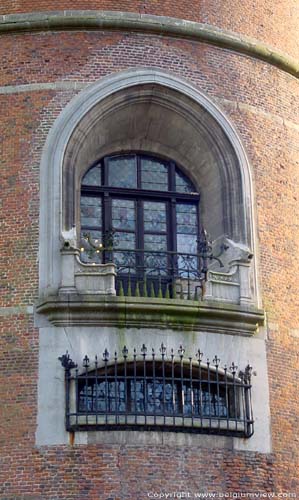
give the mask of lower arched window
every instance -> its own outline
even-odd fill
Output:
[[[82,367],[76,366],[67,353],[59,358],[65,369],[66,383],[66,425],[68,430],[91,430],[107,428],[142,428],[146,430],[155,429],[213,433],[250,436],[253,432],[253,422],[251,404],[251,367],[247,366],[243,372],[237,372],[238,367],[234,363],[229,367],[220,368],[217,356],[212,361],[202,362],[202,353],[198,350],[195,358],[185,356],[183,346],[175,353],[173,349],[168,353],[163,343],[157,353],[153,348],[150,352],[143,343],[140,353],[135,349],[130,353],[125,345],[120,356],[116,352],[111,357],[106,348],[101,359],[96,356],[93,362],[85,355]]]
[[[234,397],[230,386],[225,387],[224,383],[219,384],[214,372],[209,374],[209,381],[205,370],[201,369],[201,378],[198,378],[195,367],[190,377],[190,368],[168,363],[156,363],[153,370],[153,362],[141,363],[127,363],[126,374],[123,365],[118,366],[116,375],[114,366],[109,366],[107,370],[99,371],[98,376],[93,373],[88,374],[88,380],[83,377],[79,381],[78,413],[84,414],[86,412],[113,415],[118,414],[158,416],[175,416],[203,418],[216,417],[223,418],[235,416]]]
[[[150,295],[172,296],[175,294],[174,279],[194,280],[198,277],[199,213],[199,194],[193,184],[174,162],[143,154],[114,155],[104,158],[92,166],[82,178],[81,187],[81,261],[96,264],[114,262],[117,267],[117,290],[119,294]]]

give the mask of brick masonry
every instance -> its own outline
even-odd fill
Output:
[[[18,86],[40,83],[70,82],[88,84],[114,72],[137,66],[158,67],[190,81],[220,105],[237,128],[250,158],[254,173],[260,253],[260,271],[263,301],[269,322],[267,347],[270,384],[271,421],[273,452],[269,455],[194,447],[184,448],[161,446],[76,445],[72,447],[35,447],[37,395],[38,333],[29,314],[16,314],[15,308],[0,319],[1,412],[0,435],[0,499],[111,499],[142,500],[151,491],[295,492],[299,494],[298,410],[299,344],[293,333],[298,328],[299,208],[299,147],[299,85],[295,78],[263,62],[222,49],[195,42],[139,34],[96,32],[46,32],[1,36],[0,54],[2,63],[0,79],[0,127],[2,195],[1,204],[2,224],[0,278],[1,307],[33,306],[38,290],[39,163],[46,137],[56,117],[78,91],[74,89],[43,89],[18,92]],[[156,2],[107,2],[94,1],[91,8],[127,10],[189,18],[246,33],[265,40],[298,57],[298,37],[292,36],[299,11],[296,1],[264,2],[262,9],[236,8],[241,2],[217,2],[212,9],[207,1],[193,3],[193,13],[184,1],[175,6],[166,1],[161,8]],[[39,10],[63,9],[68,2],[2,2],[0,14]],[[90,1],[72,1],[72,8],[90,8]],[[16,86],[14,94],[1,93],[8,86]]]
[[[71,5],[69,0],[2,0],[0,8],[0,15],[16,13],[47,11],[59,11],[67,9],[80,10],[106,10],[131,12],[175,17],[214,25],[220,28],[231,30],[237,33],[250,36],[269,44],[298,58],[299,44],[298,38],[299,8],[297,0],[278,0],[264,1],[258,3],[254,0],[224,0],[193,0],[191,4],[188,0],[176,1],[164,0],[160,3],[156,0],[72,0]]]

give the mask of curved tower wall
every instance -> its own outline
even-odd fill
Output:
[[[296,1],[248,2],[192,2],[142,2],[76,1],[69,12],[69,2],[39,1],[10,2],[3,0],[0,9],[0,50],[2,69],[0,77],[2,204],[1,320],[0,331],[1,382],[0,386],[2,413],[0,428],[1,465],[0,498],[117,498],[140,499],[159,492],[220,492],[299,493],[298,412],[298,356],[299,322],[298,314],[299,222],[299,152],[298,145],[299,127],[298,44],[299,6]],[[53,326],[48,316],[35,311],[47,290],[39,288],[39,261],[47,264],[39,234],[46,216],[45,207],[57,202],[63,191],[53,189],[53,198],[45,205],[48,188],[40,183],[40,173],[55,123],[78,94],[119,72],[142,71],[165,72],[206,96],[223,114],[236,132],[249,164],[252,186],[252,228],[255,245],[255,277],[258,289],[256,303],[248,307],[264,311],[265,322],[249,337],[200,328],[184,334],[183,329],[115,326]],[[82,432],[59,434],[64,425],[63,372],[57,360],[61,348],[100,352],[105,343],[120,345],[123,338],[139,347],[144,339],[155,346],[164,337],[174,349],[181,341],[191,347],[198,342],[209,355],[218,354],[227,363],[234,351],[241,362],[252,362],[256,375],[253,379],[254,409],[256,434],[250,439],[154,432]],[[57,407],[57,431],[48,429],[47,413],[53,415]],[[75,155],[66,145],[60,156],[62,163]],[[59,219],[52,231],[61,231]],[[51,254],[56,244],[51,242],[47,251]],[[73,128],[80,140],[81,128]],[[63,164],[57,171],[63,176]],[[182,23],[184,19],[198,24]],[[231,197],[236,195],[231,184]]]

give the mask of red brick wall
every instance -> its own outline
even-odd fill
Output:
[[[0,56],[4,69],[1,73],[0,104],[1,183],[3,187],[1,206],[3,221],[1,235],[1,307],[9,306],[0,323],[0,380],[1,405],[0,436],[0,498],[77,499],[144,499],[149,491],[224,491],[299,492],[299,455],[297,423],[299,408],[299,399],[297,391],[299,343],[294,331],[298,328],[299,210],[299,150],[298,146],[299,86],[296,79],[262,62],[224,50],[193,42],[132,34],[79,32],[1,35]],[[273,453],[268,455],[210,449],[126,446],[113,446],[35,447],[37,398],[38,333],[26,314],[15,315],[12,307],[32,305],[37,295],[38,267],[39,164],[43,145],[53,121],[75,92],[54,90],[17,91],[7,86],[67,81],[90,83],[108,74],[135,66],[156,66],[186,78],[218,103],[231,119],[239,132],[251,160],[255,180],[260,249],[261,281],[264,302],[269,322],[268,359],[269,367]],[[15,9],[33,10],[33,2],[13,2]],[[4,87],[15,93],[4,94]]]
[[[251,0],[193,0],[191,4],[188,0],[175,1],[165,0],[161,1],[153,0],[67,0],[1,0],[0,14],[62,10],[72,9],[105,10],[133,12],[174,17],[213,25],[252,37],[269,44],[298,58],[299,48],[298,26],[299,22],[299,5],[297,0],[265,0],[261,1]]]
[[[113,447],[91,445],[87,448],[83,446],[65,449],[58,447],[32,451],[30,461],[24,461],[24,454],[19,450],[14,450],[15,457],[6,462],[1,474],[4,480],[3,489],[6,493],[3,498],[23,499],[48,498],[102,500],[118,499],[127,500],[139,500],[148,499],[148,493],[157,492],[187,492],[191,494],[203,492],[216,492],[231,493],[240,491],[269,493],[274,491],[274,471],[272,457],[260,456],[253,453],[244,458],[241,453],[223,453],[213,450],[200,450],[163,447],[159,449],[153,447],[145,449],[141,446]],[[15,468],[15,461],[19,464],[17,472]],[[20,490],[24,496],[20,496]]]

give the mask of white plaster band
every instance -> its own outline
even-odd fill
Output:
[[[62,81],[59,82],[49,83],[36,83],[28,84],[14,85],[0,86],[0,94],[6,95],[25,92],[32,92],[50,90],[81,90],[86,87],[88,83]]]

